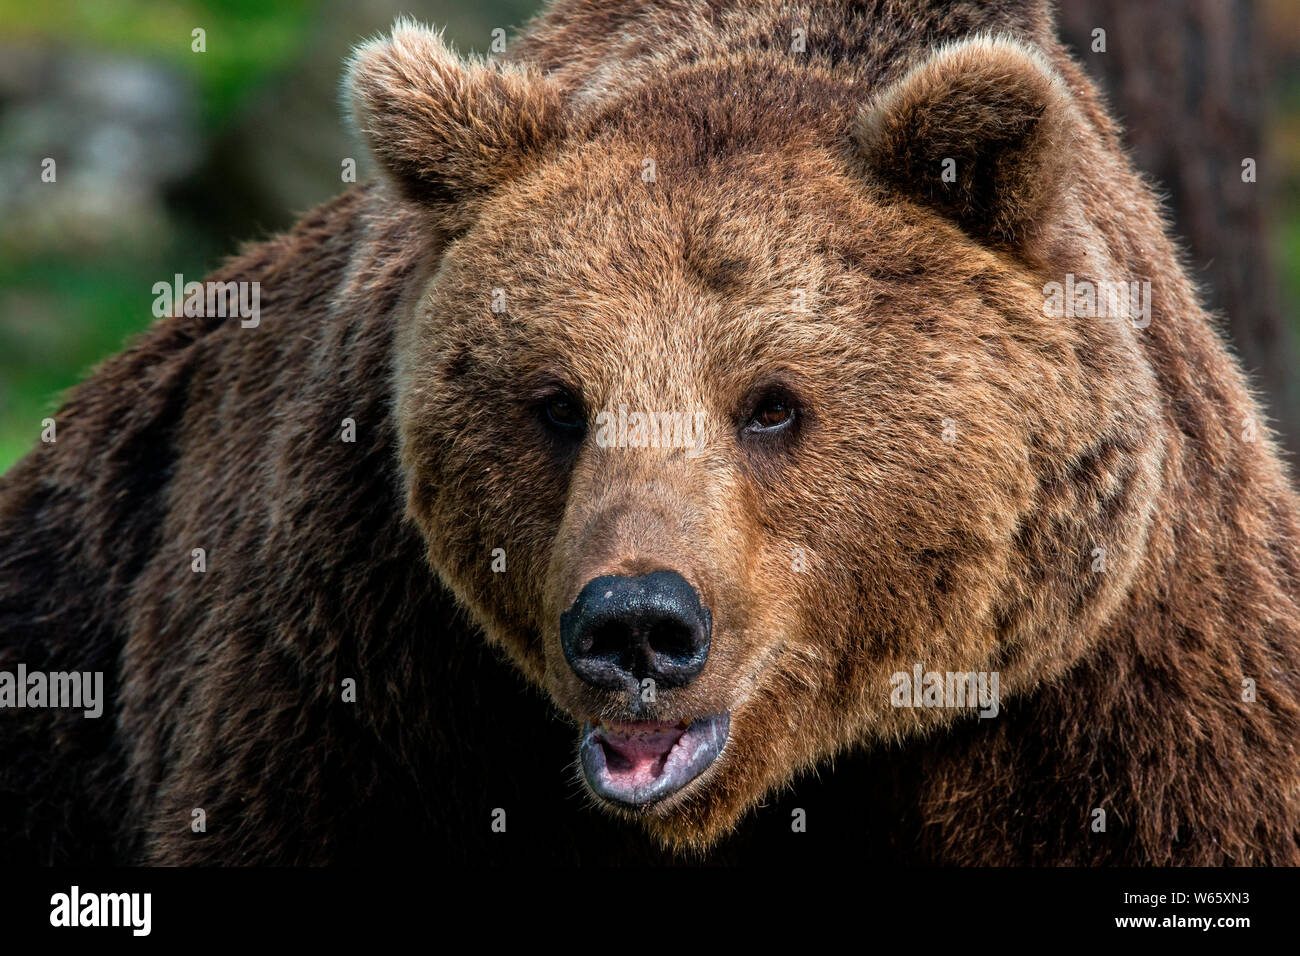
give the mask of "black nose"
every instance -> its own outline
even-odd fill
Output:
[[[589,684],[608,689],[623,689],[649,678],[662,687],[683,686],[702,671],[709,653],[711,618],[694,588],[680,575],[671,571],[658,571],[642,576],[601,576],[589,582],[561,618],[561,637],[565,657],[576,674]]]

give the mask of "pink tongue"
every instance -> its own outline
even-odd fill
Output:
[[[662,774],[668,755],[684,732],[674,724],[647,724],[625,725],[603,732],[602,741],[606,756],[607,771],[612,779],[623,785],[639,786],[651,784]]]

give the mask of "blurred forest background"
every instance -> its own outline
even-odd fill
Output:
[[[461,51],[488,52],[494,29],[520,27],[539,5],[533,0],[151,0],[0,0],[0,472],[31,447],[60,393],[151,321],[152,284],[178,273],[197,280],[240,245],[289,226],[301,212],[341,191],[341,160],[362,155],[341,121],[339,83],[344,59],[356,42],[384,31],[401,12],[442,26]],[[1300,326],[1294,305],[1300,302],[1300,0],[1056,0],[1063,36],[1109,95],[1138,161],[1164,192],[1193,271],[1254,378],[1293,456],[1300,451]],[[45,157],[57,160],[57,186],[40,181]],[[1257,162],[1257,183],[1241,183],[1241,160]],[[1106,53],[1091,51],[1096,28],[1106,30]],[[191,51],[194,28],[205,30],[205,53]]]

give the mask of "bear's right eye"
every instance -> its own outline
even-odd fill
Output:
[[[552,395],[542,402],[542,411],[545,421],[553,430],[569,436],[584,426],[585,422],[584,410],[580,402],[566,391]]]

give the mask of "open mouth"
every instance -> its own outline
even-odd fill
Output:
[[[642,722],[617,724],[584,723],[580,744],[580,758],[587,782],[597,795],[612,802],[641,807],[661,800],[676,792],[698,776],[714,762],[724,749],[729,734],[729,713],[676,723]]]

